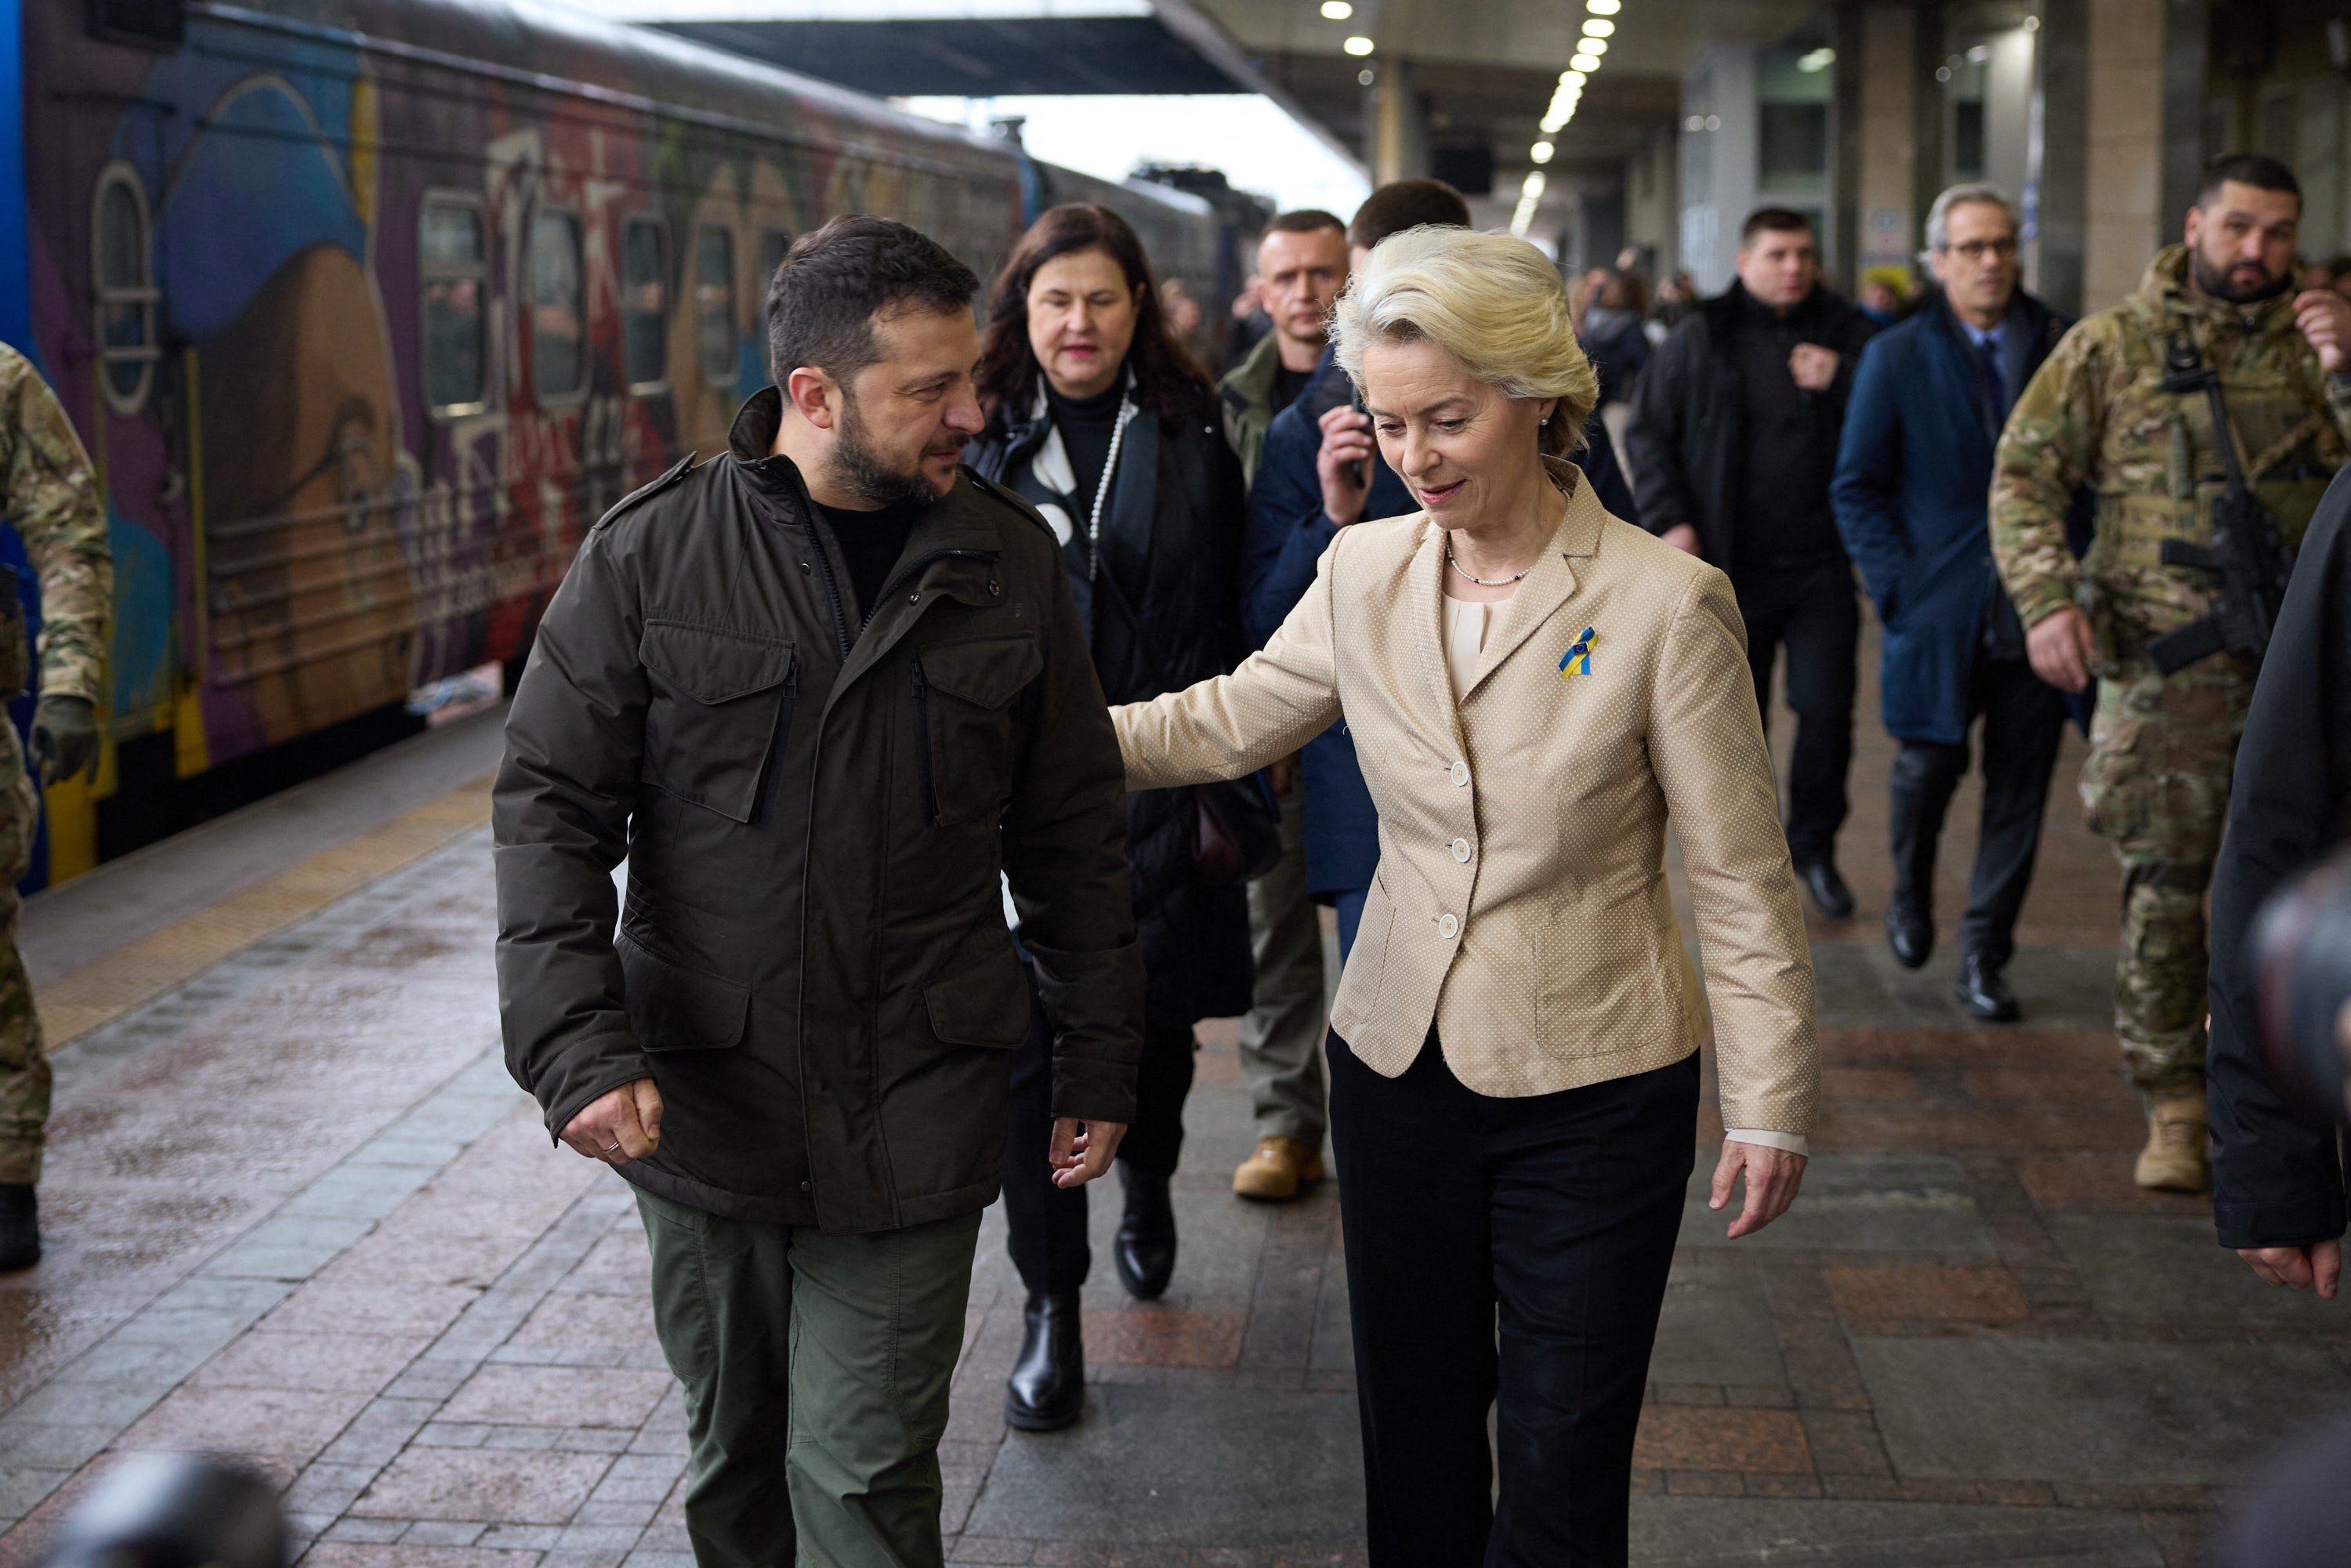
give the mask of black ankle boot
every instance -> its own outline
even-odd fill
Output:
[[[1024,1309],[1024,1336],[1020,1353],[1007,1385],[1006,1418],[1009,1427],[1025,1431],[1050,1431],[1074,1424],[1082,1410],[1084,1376],[1079,1297],[1073,1291],[1065,1296],[1032,1295]]]
[[[1138,1300],[1154,1301],[1163,1294],[1172,1275],[1176,1251],[1176,1222],[1169,1194],[1168,1177],[1139,1172],[1122,1161],[1117,1167],[1125,1190],[1124,1210],[1113,1247],[1118,1275],[1126,1291]]]
[[[35,1188],[31,1184],[0,1183],[0,1273],[26,1270],[38,1263],[41,1257]]]

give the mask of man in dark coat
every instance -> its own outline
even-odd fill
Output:
[[[796,243],[771,281],[767,305],[775,385],[747,402],[718,460],[674,469],[621,504],[591,531],[546,615],[513,707],[494,799],[500,996],[509,1070],[543,1104],[549,1131],[633,1184],[652,1248],[656,1330],[685,1388],[693,1457],[684,1509],[703,1564],[805,1561],[870,1568],[942,1562],[938,1458],[981,1210],[998,1193],[1009,1053],[1029,1029],[1030,995],[1002,914],[1008,878],[1047,1010],[1055,1018],[1052,1160],[1064,1185],[1106,1170],[1132,1109],[1143,988],[1123,860],[1124,770],[1055,541],[1024,505],[958,467],[960,449],[977,428],[975,277],[942,247],[901,223],[841,217]],[[630,884],[617,939],[612,868],[626,858]]]
[[[1409,490],[1379,456],[1367,415],[1353,407],[1354,389],[1327,348],[1311,382],[1271,423],[1249,494],[1242,557],[1242,624],[1250,647],[1262,647],[1312,584],[1316,565],[1342,526],[1418,511]],[[1300,755],[1305,814],[1307,889],[1311,897],[1336,905],[1342,955],[1348,951],[1380,857],[1377,817],[1343,721],[1308,743]],[[1409,180],[1380,186],[1358,210],[1349,228],[1352,264],[1358,272],[1373,248],[1389,235],[1427,223],[1468,226],[1468,211],[1459,193],[1438,181]],[[1603,422],[1595,413],[1585,428],[1587,449],[1575,456],[1604,507],[1625,521],[1640,521]]]
[[[2260,1057],[2255,968],[2247,943],[2258,911],[2279,887],[2351,840],[2351,470],[2335,478],[2309,527],[2252,696],[2236,757],[2224,837],[2214,872],[2211,897],[2207,1101],[2214,1151],[2214,1215],[2220,1245],[2236,1250],[2263,1280],[2333,1296],[2341,1270],[2346,1201],[2337,1107],[2309,1105],[2281,1094]]]
[[[1650,361],[1635,388],[1625,441],[1639,498],[1640,526],[1723,570],[1732,580],[1744,618],[1758,702],[1768,720],[1773,664],[1785,648],[1787,700],[1798,721],[1788,772],[1786,832],[1793,865],[1817,906],[1836,919],[1851,915],[1854,900],[1834,865],[1834,838],[1846,815],[1860,611],[1828,496],[1855,362],[1875,325],[1821,283],[1817,246],[1807,218],[1787,208],[1763,208],[1744,222],[1733,287],[1678,324]]]
[[[2070,324],[2019,287],[2016,215],[1997,188],[1978,183],[1949,188],[1933,204],[1927,224],[1928,258],[1941,288],[1916,312],[1867,344],[1850,395],[1832,493],[1843,543],[1861,571],[1884,628],[1880,680],[1883,722],[1898,745],[1890,778],[1893,886],[1886,924],[1892,952],[1906,968],[1924,966],[1934,946],[1932,899],[1938,841],[1952,795],[1969,768],[1968,730],[1981,716],[1984,802],[1954,998],[1971,1016],[2006,1022],[2021,1015],[2002,973],[2013,951],[2012,931],[2031,879],[2065,713],[2063,695],[2036,676],[2026,657],[2022,628],[1992,565],[1987,512],[1994,448],[2009,406]]]

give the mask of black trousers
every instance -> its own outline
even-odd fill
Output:
[[[1433,1033],[1410,1070],[1394,1081],[1374,1073],[1334,1034],[1329,1041],[1331,1128],[1337,1157],[1364,1461],[1370,1568],[1622,1568],[1627,1560],[1630,1468],[1648,1364],[1694,1157],[1698,1060],[1562,1092],[1521,1098],[1483,1097],[1458,1082]],[[1486,1413],[1498,1402],[1499,1503],[1493,1506]]]
[[[1029,1035],[1012,1056],[1008,1136],[1001,1169],[1009,1255],[1030,1294],[1072,1294],[1082,1285],[1091,1270],[1087,1188],[1064,1189],[1052,1185],[1049,1154],[1052,1124],[1050,1028],[1040,1007],[1034,1006]],[[1117,1158],[1143,1173],[1167,1178],[1176,1170],[1183,1139],[1183,1109],[1194,1078],[1196,1045],[1191,1025],[1156,1025],[1146,1019],[1135,1118],[1122,1140]]]
[[[1978,658],[1972,665],[1967,703],[1970,724],[1980,715],[1984,787],[1979,841],[1961,930],[1962,950],[2004,967],[2013,953],[2013,927],[2030,884],[2066,713],[2064,695],[2039,679],[2025,661]],[[1968,744],[1901,739],[1890,774],[1890,834],[1896,906],[1915,900],[1930,911],[1938,843],[1951,798],[1970,764]]]
[[[1771,677],[1782,648],[1786,657],[1786,698],[1798,721],[1788,766],[1786,834],[1792,859],[1799,866],[1833,860],[1835,836],[1847,816],[1860,613],[1851,567],[1841,558],[1818,567],[1793,570],[1758,570],[1734,579],[1734,588],[1747,630],[1749,661],[1767,732],[1770,725]]]

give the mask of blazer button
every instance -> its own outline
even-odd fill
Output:
[[[1457,760],[1449,768],[1449,776],[1453,784],[1458,787],[1467,786],[1469,779],[1469,771],[1466,761]]]
[[[1457,838],[1450,845],[1452,855],[1458,862],[1467,863],[1470,858],[1471,847],[1466,838]]]
[[[1441,937],[1448,940],[1457,936],[1459,929],[1459,922],[1454,915],[1448,913],[1442,915],[1437,922],[1437,927]]]

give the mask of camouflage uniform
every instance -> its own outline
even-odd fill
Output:
[[[2220,376],[2241,462],[2289,540],[2298,540],[2333,471],[2346,461],[2351,390],[2327,377],[2295,325],[2291,291],[2247,307],[2230,306],[2189,288],[2187,247],[2173,246],[2156,257],[2137,294],[2074,327],[2024,390],[1998,445],[1990,525],[1999,571],[2027,628],[2064,606],[2079,604],[2092,624],[2098,702],[2081,789],[2092,830],[2115,840],[2123,872],[2123,922],[2116,985],[2116,1033],[2134,1081],[2156,1100],[2202,1093],[2207,958],[2204,899],[2223,826],[2233,759],[2252,685],[2253,665],[2237,653],[2214,654],[2164,678],[2147,652],[2150,641],[2206,613],[2215,578],[2158,561],[2162,538],[2210,541],[2213,503],[2225,488],[2206,394],[2161,391],[2169,339],[2186,340]],[[2065,544],[2069,497],[2083,484],[2097,492],[2097,528],[2087,557],[2077,564]]]
[[[111,610],[111,562],[105,513],[88,456],[53,393],[21,353],[0,344],[0,515],[18,531],[39,580],[42,613],[39,667],[40,694],[99,697]],[[15,884],[29,867],[40,802],[14,725],[0,721],[0,1184],[37,1182],[50,1095],[50,1077],[37,1014],[15,939],[20,903]],[[30,663],[13,583],[0,577],[0,698],[24,690]]]

